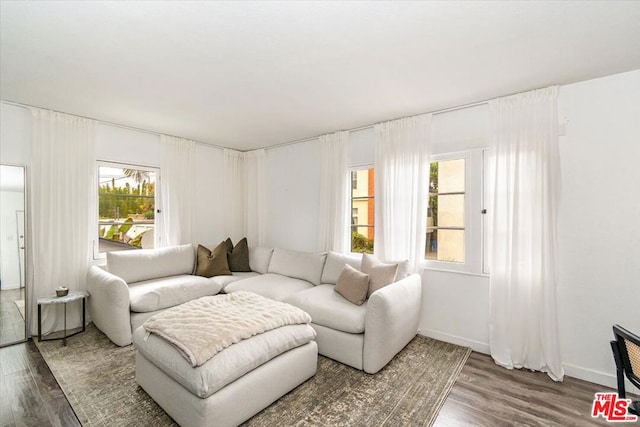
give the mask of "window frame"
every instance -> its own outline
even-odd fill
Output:
[[[464,223],[465,239],[465,259],[464,263],[423,259],[422,264],[424,269],[439,271],[486,276],[485,269],[485,233],[484,228],[486,215],[481,214],[485,204],[485,191],[484,186],[485,178],[484,152],[487,150],[483,148],[438,154],[430,156],[429,163],[436,162],[461,159],[465,159],[465,219]],[[428,203],[428,194],[425,203]],[[429,181],[425,184],[429,187]]]
[[[100,167],[108,167],[122,169],[133,169],[151,172],[155,173],[154,204],[155,208],[154,227],[154,247],[158,247],[159,243],[159,237],[160,233],[158,232],[160,220],[159,221],[161,197],[160,191],[160,168],[156,167],[131,163],[112,161],[97,160],[95,164],[95,178],[94,209],[92,225],[92,238],[91,243],[93,256],[93,260],[98,261],[106,259],[106,252],[99,252],[99,209],[100,197],[99,193],[100,179]]]

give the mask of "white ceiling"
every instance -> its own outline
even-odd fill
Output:
[[[396,118],[474,102],[554,84],[564,84],[640,68],[640,2],[595,1],[459,2],[14,2],[2,1],[0,13],[0,97],[4,100],[42,107],[242,150],[262,147]]]

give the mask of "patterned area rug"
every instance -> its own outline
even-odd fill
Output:
[[[418,336],[382,370],[374,375],[369,375],[324,357],[320,356],[316,375],[246,422],[246,426],[286,425],[311,426],[346,426],[355,425],[378,426],[428,426],[432,424],[470,353],[470,349]],[[117,347],[91,323],[86,332],[69,339],[65,348],[60,341],[36,343],[82,424],[86,426],[176,426],[171,418],[136,384],[134,376],[134,362],[135,350],[133,346]]]

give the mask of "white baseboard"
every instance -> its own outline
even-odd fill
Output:
[[[566,376],[572,377],[615,389],[617,388],[617,376],[611,374],[569,364],[563,364]],[[634,387],[630,382],[626,381],[625,387],[626,392],[638,395],[640,394],[640,390]]]
[[[615,375],[594,370],[569,364],[563,364],[565,375],[571,377],[587,381],[596,384],[615,389],[617,388],[617,379]],[[427,329],[419,329],[418,334],[424,336],[462,346],[470,347],[473,350],[485,354],[490,354],[490,349],[488,344],[441,332]],[[640,390],[636,388],[628,381],[626,381],[626,391],[633,394],[640,395]]]
[[[488,344],[466,338],[453,335],[437,331],[426,329],[419,329],[418,334],[435,339],[446,342],[462,346],[469,347],[473,350],[485,354],[490,354],[490,350]]]
[[[9,284],[3,283],[1,287],[1,290],[11,290],[20,288],[20,284]]]

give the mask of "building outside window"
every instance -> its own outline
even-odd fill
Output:
[[[98,163],[98,244],[94,246],[99,254],[106,252],[154,247],[157,183],[158,173],[157,169],[131,165],[111,163]]]
[[[465,263],[465,158],[430,162],[430,177],[427,224],[427,235],[425,253],[425,259],[459,263]]]
[[[485,238],[487,217],[485,208],[487,194],[485,190],[486,180],[485,154],[487,149],[472,150],[434,155],[430,164],[430,176],[426,231],[425,268],[481,275],[487,274],[485,255],[487,243]]]
[[[374,194],[375,190],[374,169],[369,167],[368,169],[359,169],[351,171],[351,180],[352,184],[351,197],[352,225],[351,223],[351,252],[373,253],[375,229],[375,201]]]

